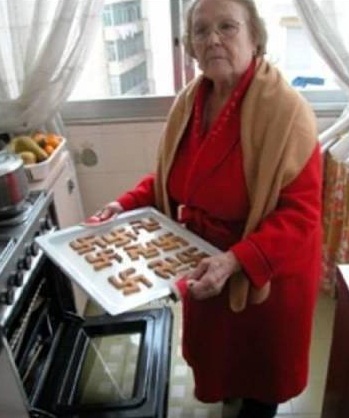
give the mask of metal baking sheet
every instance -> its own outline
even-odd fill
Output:
[[[193,269],[195,265],[195,255],[204,253],[210,255],[220,253],[218,249],[151,207],[141,209],[125,212],[109,223],[95,227],[74,226],[45,235],[36,238],[37,243],[46,254],[71,280],[75,282],[98,304],[107,312],[113,316],[133,309],[157,299],[171,295],[173,283],[187,272]],[[108,281],[112,275],[120,283],[119,273],[132,268],[136,271],[131,276],[143,275],[153,286],[148,287],[140,281],[136,282],[139,289],[136,293],[124,295],[123,289],[118,289]],[[110,252],[109,257],[114,257],[116,252],[118,260],[114,258],[110,259],[110,266],[95,270],[95,263],[91,261],[99,253],[106,250]],[[151,254],[151,259],[138,254],[138,259],[130,259],[131,245],[141,245],[144,249],[148,244],[157,255]],[[157,262],[162,263],[167,261],[171,263],[173,271],[165,269],[166,278],[162,278],[156,273],[159,266],[151,268],[148,264]],[[166,248],[166,234],[172,234],[177,248],[172,249]],[[115,236],[117,243],[107,243],[106,249],[94,244]],[[78,254],[77,247],[84,245],[85,254]],[[152,224],[160,228],[156,230],[149,230]],[[85,259],[90,255],[90,263]],[[194,252],[194,258],[191,257]]]

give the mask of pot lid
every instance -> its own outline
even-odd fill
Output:
[[[23,161],[22,160],[18,155],[11,153],[6,150],[2,150],[1,152],[0,150],[0,176],[7,174],[16,170],[23,165]]]

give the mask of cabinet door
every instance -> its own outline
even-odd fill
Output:
[[[69,156],[66,160],[64,168],[56,180],[53,186],[53,196],[55,209],[59,227],[61,228],[66,228],[77,224],[84,219],[84,215],[81,202],[81,198],[77,178]],[[74,283],[72,283],[76,306],[77,312],[81,315],[83,315],[88,298],[87,294]]]
[[[81,198],[76,176],[70,161],[70,158],[65,162],[65,167],[55,182],[53,188],[55,209],[60,229],[77,224],[83,220],[84,216],[81,203]]]

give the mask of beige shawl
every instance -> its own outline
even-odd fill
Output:
[[[243,153],[243,163],[250,204],[250,208],[243,236],[248,235],[277,205],[280,190],[296,178],[310,157],[317,142],[317,127],[313,113],[306,101],[284,81],[278,70],[262,59],[258,64],[256,73],[243,100],[241,112],[241,141]],[[170,216],[170,205],[166,187],[167,179],[177,148],[190,118],[197,88],[201,80],[201,76],[188,85],[177,97],[171,109],[159,148],[157,174],[155,184],[156,202],[158,209]],[[236,312],[243,310],[248,302],[261,303],[268,297],[270,290],[270,281],[261,288],[253,287],[243,272],[237,272],[230,279],[230,305],[232,310]]]

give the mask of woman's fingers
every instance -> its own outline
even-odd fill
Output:
[[[202,275],[207,271],[208,265],[209,264],[205,263],[205,259],[198,264],[198,265],[195,270],[188,275],[188,281],[190,282],[194,281],[199,280]]]
[[[103,208],[98,211],[88,219],[89,224],[90,223],[96,223],[108,220],[110,218],[116,214],[118,214],[124,211],[123,207],[119,204],[121,203],[114,201],[116,202],[111,202],[109,203]]]
[[[209,257],[201,261],[199,265],[189,277],[188,286],[193,297],[199,300],[218,295],[222,290],[228,278],[236,271],[240,268],[239,264],[232,252],[229,251],[215,256]]]
[[[109,219],[112,215],[113,217],[114,213],[112,209],[108,207],[105,208],[101,210],[101,211],[97,213],[100,220],[103,221]]]

